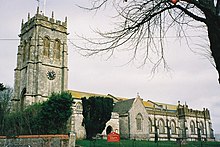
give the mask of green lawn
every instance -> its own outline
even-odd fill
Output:
[[[76,143],[77,146],[86,147],[220,147],[220,142],[199,142],[191,141],[193,142],[188,142],[185,144],[180,144],[176,142],[168,141],[160,141],[156,143],[155,143],[152,141],[148,141],[130,140],[122,140],[119,142],[114,143],[108,142],[105,140],[92,140],[94,141],[86,140],[77,140]]]

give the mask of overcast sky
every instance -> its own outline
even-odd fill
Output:
[[[131,98],[136,97],[137,93],[145,100],[149,100],[171,104],[177,104],[177,101],[181,101],[182,104],[186,102],[190,108],[202,110],[204,107],[210,110],[214,129],[216,133],[220,134],[220,103],[219,99],[220,93],[220,86],[217,81],[218,77],[216,70],[208,60],[203,56],[193,53],[186,45],[184,41],[180,42],[176,39],[171,37],[167,39],[165,48],[166,52],[165,56],[171,69],[168,73],[162,69],[151,78],[149,65],[139,68],[139,61],[124,65],[129,61],[129,53],[121,52],[116,53],[108,60],[106,60],[107,56],[94,56],[89,58],[81,56],[68,40],[69,54],[69,89],[95,93],[106,94],[110,93],[111,95]],[[38,4],[36,0],[0,0],[0,17],[1,21],[0,30],[0,82],[13,87],[14,77],[14,70],[16,66],[16,59],[17,47],[19,44],[19,36],[22,18],[26,23],[29,11],[32,17],[36,12],[36,8]],[[67,37],[74,43],[83,42],[76,37],[76,34],[87,36],[91,38],[98,37],[92,33],[91,28],[97,28],[105,30],[113,27],[111,19],[111,11],[101,11],[96,14],[88,12],[77,7],[76,4],[87,5],[88,0],[67,0],[63,1],[57,0],[46,0],[45,14],[50,17],[53,10],[56,19],[64,21],[66,16],[68,17],[68,32],[71,34]],[[195,49],[201,46],[207,46],[207,42],[198,37],[194,37],[190,45]],[[43,2],[40,3],[41,10],[43,10]],[[192,37],[196,31],[192,31]]]

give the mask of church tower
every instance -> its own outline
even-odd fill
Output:
[[[67,17],[64,22],[54,19],[53,12],[51,18],[49,18],[40,13],[39,12],[39,7],[36,14],[31,19],[28,13],[28,19],[26,23],[22,21],[20,39],[20,43],[18,47],[17,58],[17,66],[15,69],[14,95],[14,99],[17,103],[17,107],[22,109],[27,105],[37,102],[46,100],[52,92],[59,92],[67,90],[68,80],[68,75],[67,58],[68,54],[67,39]]]

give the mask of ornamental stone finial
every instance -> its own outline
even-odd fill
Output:
[[[65,23],[67,23],[67,17],[65,17]]]
[[[52,11],[52,19],[54,19],[54,11]]]
[[[37,8],[37,14],[39,14],[39,5]]]
[[[30,13],[28,13],[28,22],[30,19]]]

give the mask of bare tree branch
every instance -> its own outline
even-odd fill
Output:
[[[176,3],[169,0],[129,0],[125,3],[121,0],[114,0],[112,3],[118,14],[117,16],[121,21],[114,30],[108,32],[96,31],[103,39],[95,40],[91,40],[85,37],[81,37],[90,45],[81,46],[75,45],[79,49],[88,53],[87,55],[92,55],[100,53],[110,53],[110,57],[116,50],[121,50],[132,51],[133,55],[129,62],[138,58],[141,57],[143,61],[142,66],[148,63],[154,64],[152,71],[155,72],[157,67],[162,64],[164,68],[168,68],[165,58],[164,40],[166,39],[167,32],[174,26],[178,27],[177,33],[177,37],[185,36],[188,46],[191,47],[188,43],[188,37],[185,33],[185,28],[190,27],[194,28],[195,21],[198,24],[204,23],[206,30],[207,28],[210,44],[210,51],[215,62],[216,68],[220,76],[220,45],[218,45],[220,40],[220,18],[219,14],[220,8],[220,0],[214,1],[216,0],[180,0]],[[92,0],[92,4],[91,8],[86,8],[89,10],[97,10],[104,6],[107,6],[108,0]]]

